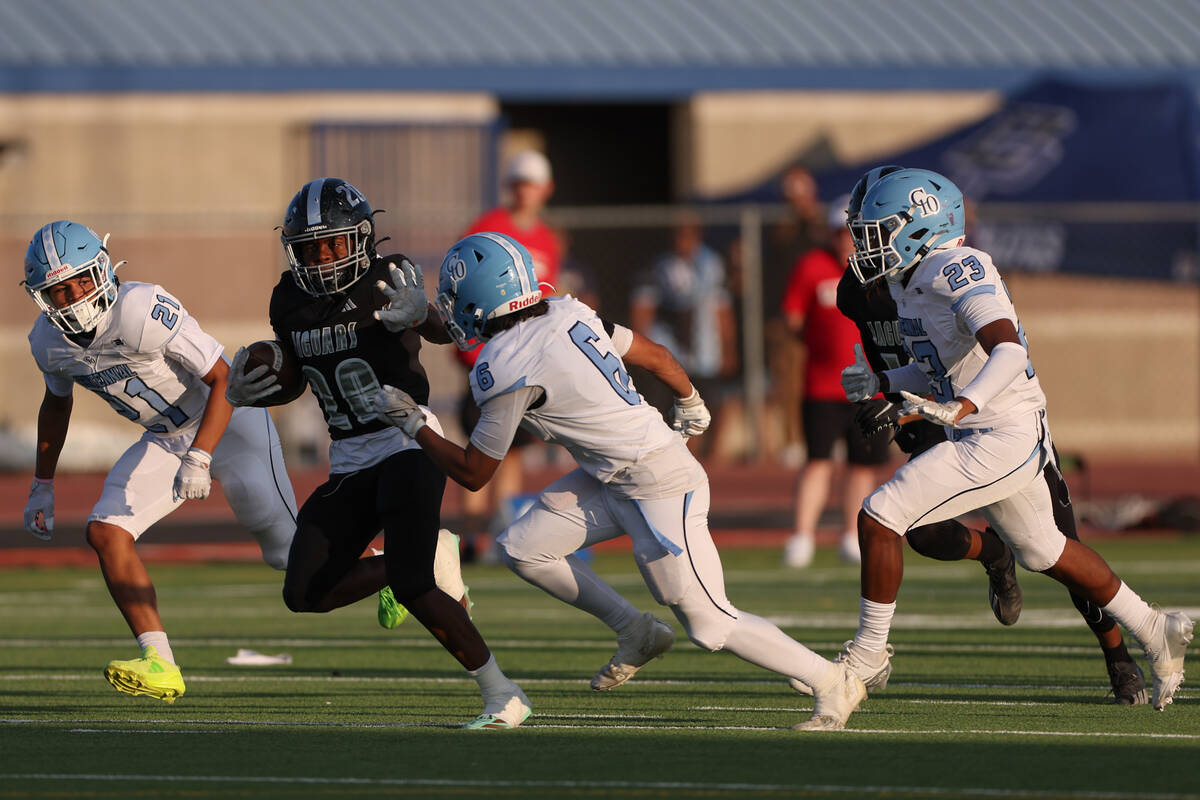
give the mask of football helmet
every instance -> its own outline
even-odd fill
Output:
[[[294,280],[303,291],[314,296],[330,295],[348,289],[367,271],[375,255],[375,231],[372,208],[362,193],[344,179],[327,177],[316,179],[304,185],[287,205],[281,238]]]
[[[469,235],[455,243],[446,254],[439,273],[438,293],[435,304],[449,334],[461,350],[468,351],[491,337],[484,332],[487,322],[533,305],[543,299],[531,255],[525,247],[510,237],[498,233],[486,232]]]
[[[964,238],[964,203],[961,191],[943,175],[923,169],[903,169],[879,178],[865,193],[857,219],[850,220],[849,225],[856,242],[856,252],[850,256],[850,266],[861,283],[866,284],[885,276],[891,281],[899,281],[905,272],[915,266],[931,251],[960,245]]]
[[[75,334],[93,331],[118,297],[118,286],[114,270],[121,264],[113,265],[106,246],[108,235],[102,239],[87,226],[67,220],[60,220],[44,225],[32,238],[25,255],[25,278],[21,283],[52,324],[65,332]],[[90,278],[91,287],[86,287],[86,295],[58,308],[52,298],[51,288],[72,278]]]
[[[882,177],[905,168],[895,165],[886,165],[873,168],[865,173],[856,183],[849,196],[849,200],[846,206],[846,224],[850,231],[857,250],[860,244],[857,235],[851,225],[858,217],[861,212],[862,202],[867,191]]]

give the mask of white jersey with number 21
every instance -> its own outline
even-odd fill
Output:
[[[89,344],[75,342],[40,314],[29,336],[32,353],[51,394],[69,396],[75,383],[96,393],[123,416],[166,438],[182,430],[192,430],[199,422],[207,402],[209,390],[202,380],[222,353],[222,345],[202,330],[177,300],[159,285],[136,282],[122,282],[114,305],[99,323]]]

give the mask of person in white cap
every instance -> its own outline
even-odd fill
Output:
[[[532,150],[515,152],[505,163],[502,174],[506,203],[483,213],[461,235],[489,232],[504,234],[519,242],[529,250],[542,283],[552,287],[556,285],[562,256],[560,240],[556,233],[542,218],[542,211],[555,190],[550,162],[542,153]],[[468,523],[480,536],[467,535],[464,539],[465,549],[462,560],[471,562],[486,545],[487,533],[493,518],[504,516],[499,512],[517,499],[522,490],[523,477],[520,452],[513,452],[502,464],[494,481],[481,491],[464,495],[463,508]],[[481,415],[471,393],[466,391],[460,403],[460,423],[464,431],[471,431]],[[466,352],[458,351],[455,356],[468,369],[473,368],[479,347]],[[523,430],[518,433],[513,445],[515,451],[535,443],[536,438]],[[555,289],[543,286],[547,295],[556,293]]]
[[[856,325],[837,310],[837,287],[854,247],[850,233],[844,224],[847,196],[830,203],[829,225],[831,233],[827,247],[813,249],[798,259],[789,280],[782,306],[789,331],[803,342],[805,351],[801,416],[807,459],[798,476],[795,489],[794,532],[784,548],[784,564],[790,567],[807,567],[814,558],[816,528],[828,499],[835,466],[831,451],[838,440],[846,442],[847,471],[841,502],[842,531],[840,548],[841,558],[852,563],[860,560],[856,520],[863,498],[878,486],[880,466],[889,459],[887,440],[865,438],[855,421],[855,406],[846,400],[841,385],[841,369],[846,366],[846,354],[861,343]]]

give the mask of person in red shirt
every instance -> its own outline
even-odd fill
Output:
[[[848,468],[842,500],[843,532],[840,549],[843,560],[860,561],[856,520],[863,498],[878,486],[877,468],[888,460],[888,442],[865,439],[854,420],[855,406],[847,401],[841,383],[841,370],[853,359],[854,345],[862,343],[856,325],[840,313],[836,306],[837,288],[854,245],[845,221],[846,198],[831,203],[829,221],[831,232],[828,248],[812,248],[797,260],[786,288],[782,308],[789,331],[800,338],[805,346],[802,411],[802,427],[808,458],[797,477],[794,513],[794,532],[785,546],[784,564],[801,568],[811,563],[815,547],[815,531],[829,496],[834,468],[832,450],[838,439],[846,442]]]
[[[541,214],[554,190],[551,165],[541,152],[526,150],[515,153],[506,163],[503,175],[506,204],[484,212],[469,225],[461,236],[484,232],[501,233],[514,239],[529,250],[545,296],[554,294],[562,257],[561,240],[554,230],[543,220]],[[517,434],[508,455],[502,462],[493,480],[479,492],[467,492],[464,496],[463,509],[468,525],[476,529],[476,534],[464,537],[463,561],[474,561],[485,544],[475,539],[484,536],[498,510],[501,522],[511,522],[517,510],[510,507],[522,492],[521,449],[537,440],[522,428]],[[468,390],[460,403],[460,422],[464,431],[472,431],[481,414]],[[455,351],[455,356],[468,369],[473,367],[481,346],[467,352]]]

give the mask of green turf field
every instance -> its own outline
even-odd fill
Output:
[[[593,693],[587,682],[613,651],[613,637],[600,624],[544,595],[499,567],[468,567],[477,622],[505,670],[522,684],[534,706],[534,716],[519,730],[468,732],[454,728],[481,709],[476,686],[412,619],[390,633],[377,628],[371,602],[323,616],[290,614],[279,601],[279,574],[259,565],[152,566],[160,602],[189,689],[174,705],[118,694],[100,676],[108,659],[135,657],[135,645],[107,596],[98,569],[0,571],[0,797],[112,798],[303,797],[642,797],[1200,798],[1200,695],[1190,682],[1166,711],[1110,706],[1102,657],[1061,587],[1044,577],[1021,572],[1026,606],[1018,626],[1002,629],[987,609],[984,573],[976,564],[937,564],[910,553],[894,631],[895,667],[888,690],[868,699],[843,732],[800,735],[789,726],[810,716],[811,700],[794,694],[783,681],[730,655],[704,653],[680,636],[676,649],[612,693]],[[742,608],[770,617],[795,637],[831,657],[856,628],[858,572],[824,551],[809,571],[781,570],[776,551],[726,551],[728,594]],[[1146,599],[1196,615],[1200,608],[1200,538],[1100,542],[1096,546]],[[605,554],[596,559],[597,568],[644,609],[654,606],[626,554]],[[290,666],[236,667],[224,663],[240,647],[293,656]]]

